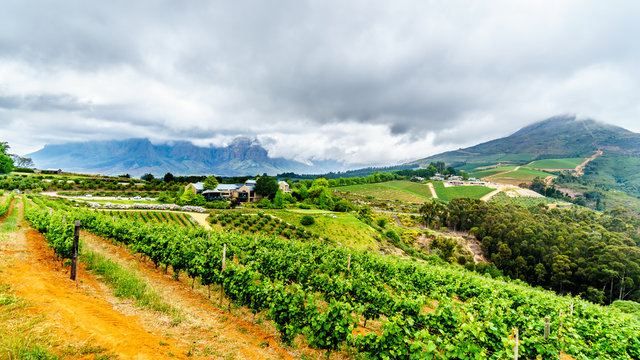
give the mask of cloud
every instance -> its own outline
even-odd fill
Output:
[[[0,139],[10,141],[15,152],[27,153],[47,143],[114,138],[149,137],[155,141],[190,140],[197,144],[227,144],[236,136],[258,137],[272,154],[309,162],[331,158],[354,164],[391,164],[508,135],[528,123],[558,114],[577,113],[639,131],[637,120],[640,110],[636,94],[640,93],[639,49],[629,42],[640,27],[634,16],[640,5],[625,2],[571,1],[541,2],[496,0],[479,4],[464,1],[430,2],[408,1],[231,1],[104,1],[7,1],[0,15]]]

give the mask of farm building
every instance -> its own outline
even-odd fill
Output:
[[[248,180],[243,184],[219,184],[214,190],[204,190],[200,192],[204,197],[208,201],[231,200],[235,200],[239,202],[254,202],[263,198],[255,193],[254,189],[256,182],[255,180]],[[194,186],[191,188],[197,190],[197,184],[189,184]]]
[[[279,181],[278,184],[280,190],[284,193],[289,193],[291,192],[290,187],[288,183],[284,181]]]

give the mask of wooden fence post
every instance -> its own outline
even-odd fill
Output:
[[[226,242],[223,246],[222,257],[221,272],[224,271],[226,263]],[[220,291],[219,304],[222,305],[223,293],[223,282],[221,282],[220,287]]]
[[[73,252],[71,266],[71,272],[70,279],[74,281],[77,281],[76,277],[77,273],[77,264],[78,250],[79,238],[80,220],[76,220],[75,222],[75,226],[73,242]]]
[[[574,308],[574,301],[572,298],[570,309],[570,316],[573,316]]]
[[[513,359],[515,360],[518,360],[519,342],[519,333],[518,328],[514,328],[515,334],[515,340],[514,351],[514,355]]]
[[[545,316],[544,333],[544,337],[545,341],[549,339],[548,338],[550,331],[550,318],[548,315],[546,318]]]
[[[348,256],[347,271],[351,270],[350,269],[351,259],[351,255],[349,252]]]

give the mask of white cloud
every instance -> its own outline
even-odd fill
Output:
[[[238,135],[259,137],[272,155],[308,161],[331,158],[354,164],[391,164],[507,135],[528,123],[558,114],[576,113],[639,131],[637,95],[640,91],[639,54],[632,37],[640,31],[634,15],[640,6],[629,2],[570,1],[501,1],[477,2],[365,1],[191,2],[155,1],[94,3],[81,1],[8,1],[0,16],[0,140],[10,142],[16,152],[27,153],[47,143],[149,136],[153,141],[190,140],[199,145],[225,145]]]

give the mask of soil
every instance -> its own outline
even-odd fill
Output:
[[[500,189],[496,189],[485,195],[480,198],[480,200],[487,201],[492,197],[497,194],[501,191]]]
[[[582,163],[577,166],[574,170],[576,174],[576,176],[580,176],[583,175],[583,171],[585,167],[589,162],[593,161],[596,157],[601,155],[603,154],[602,150],[597,150],[591,157],[587,159]]]
[[[438,196],[432,183],[430,182],[431,183],[427,183],[427,185],[429,188],[433,199],[438,199]]]

